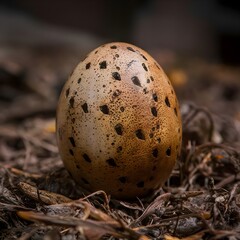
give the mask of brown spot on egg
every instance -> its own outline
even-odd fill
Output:
[[[91,63],[89,61],[86,65],[86,69],[89,69],[91,65]]]
[[[127,49],[133,52],[135,52],[135,50],[131,47],[127,47]]]
[[[74,97],[71,97],[69,100],[70,109],[71,108],[75,107],[74,106],[74,100],[75,102]]]
[[[70,88],[68,88],[65,93],[66,98],[69,96]]]
[[[151,107],[151,112],[153,116],[157,117],[157,111],[156,107]]]
[[[142,130],[140,129],[138,129],[138,131],[137,129],[135,133],[138,139],[145,140],[145,136]]]
[[[75,141],[73,137],[69,137],[69,140],[72,146],[75,147],[76,147]]]
[[[118,135],[122,135],[123,133],[123,128],[122,124],[118,123],[120,124],[117,124],[114,128],[116,132]]]
[[[170,102],[168,97],[165,97],[165,102],[168,107],[171,107]]]
[[[107,105],[102,105],[101,107],[100,105],[100,110],[105,114],[109,114],[109,109]]]
[[[118,153],[122,151],[122,146],[119,146],[117,149],[117,151]]]
[[[69,149],[69,151],[70,155],[74,156],[74,153],[72,149]]]
[[[121,77],[119,73],[118,72],[114,72],[113,71],[112,76],[115,80],[119,80],[120,82],[121,78]]]
[[[127,182],[127,178],[124,176],[123,176],[119,178],[119,181],[122,183],[126,183]]]
[[[112,158],[110,158],[106,160],[107,164],[112,167],[117,167],[117,165],[114,159]]]
[[[175,115],[178,116],[177,110],[175,106],[174,111]]]
[[[106,69],[107,67],[107,62],[105,61],[103,61],[99,63],[100,69]]]
[[[85,104],[81,105],[82,108],[85,113],[88,113],[88,104],[87,103],[83,103]]]
[[[148,60],[143,54],[139,54],[147,61]]]
[[[158,156],[158,149],[156,148],[152,150],[152,154],[156,159]]]
[[[137,187],[139,188],[143,188],[144,186],[144,181],[141,181],[137,183]]]
[[[149,71],[148,70],[146,66],[145,63],[142,63],[142,65],[145,71]]]
[[[133,76],[131,79],[134,84],[140,87],[141,87],[141,84],[139,78],[137,76]]]
[[[153,181],[154,180],[154,176],[150,176],[149,181]]]
[[[85,153],[82,155],[85,161],[91,163],[92,162],[88,155]]]
[[[89,180],[88,182],[85,178],[81,177],[82,182],[85,184],[89,184]]]
[[[166,149],[166,155],[170,157],[171,155],[171,147],[168,147],[167,151]]]
[[[114,98],[118,97],[121,93],[122,92],[118,89],[115,89],[117,90],[113,92],[113,98]]]
[[[152,96],[152,97],[155,102],[158,102],[158,97],[156,93],[155,92]]]

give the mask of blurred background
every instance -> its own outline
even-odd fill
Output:
[[[67,1],[61,0],[53,0],[50,2],[46,0],[41,1],[21,0],[23,1],[5,0],[1,0],[2,14],[15,14],[15,37],[22,31],[16,27],[25,27],[18,24],[17,17],[23,17],[18,20],[28,20],[32,22],[45,24],[50,26],[87,34],[93,37],[101,38],[107,41],[122,41],[131,42],[140,46],[148,50],[160,49],[171,50],[184,56],[199,57],[204,57],[229,64],[240,64],[240,5],[238,1],[218,0],[183,0],[180,2],[176,0],[123,0],[119,1],[103,0],[98,1],[94,0],[83,1],[71,0]],[[8,21],[14,21],[7,18],[2,24],[10,31]]]
[[[106,42],[117,41],[123,41],[132,43],[148,51],[163,67],[173,84],[181,102],[191,101],[205,107],[218,114],[226,114],[240,120],[240,112],[239,108],[240,98],[240,7],[239,1],[219,0],[123,0],[119,1],[105,0],[90,0],[86,1],[70,0],[35,1],[29,0],[16,1],[12,0],[0,0],[0,107],[10,106],[15,99],[21,96],[17,104],[22,101],[34,112],[38,103],[45,112],[55,109],[57,99],[63,84],[75,65],[91,50]],[[20,105],[12,109],[8,108],[0,117],[0,121],[5,121],[13,116],[26,116],[19,111]],[[12,116],[8,114],[12,111]]]

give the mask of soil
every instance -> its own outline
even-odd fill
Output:
[[[165,70],[176,90],[180,102],[183,125],[183,144],[180,158],[170,178],[163,187],[147,198],[130,201],[121,201],[113,199],[103,192],[88,193],[74,182],[64,168],[58,153],[55,135],[55,115],[57,100],[63,84],[77,62],[85,55],[87,46],[82,45],[77,50],[67,45],[10,45],[5,44],[0,59],[0,205],[0,239],[130,239],[134,240],[159,239],[173,240],[178,239],[192,240],[197,239],[240,239],[240,98],[240,72],[239,68],[192,59],[182,59],[172,54],[152,50],[152,54]],[[92,48],[98,47],[92,43]]]

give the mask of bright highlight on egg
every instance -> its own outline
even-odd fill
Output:
[[[118,199],[128,199],[145,196],[164,184],[175,165],[176,160],[180,153],[182,134],[182,127],[178,101],[171,83],[157,62],[145,51],[133,45],[119,42],[115,42],[103,45],[91,52],[84,60],[79,63],[66,83],[59,98],[57,113],[57,140],[60,154],[66,168],[72,176],[81,186],[90,191],[104,190],[105,192]]]

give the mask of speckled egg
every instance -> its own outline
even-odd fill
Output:
[[[169,176],[174,166],[181,147],[182,128],[178,102],[173,87],[160,66],[147,52],[131,44],[116,42],[103,45],[93,51],[82,61],[76,67],[63,88],[58,104],[57,115],[57,140],[61,157],[67,170],[79,184],[90,191],[102,190],[114,197],[120,199],[127,199],[145,196],[163,184]]]

